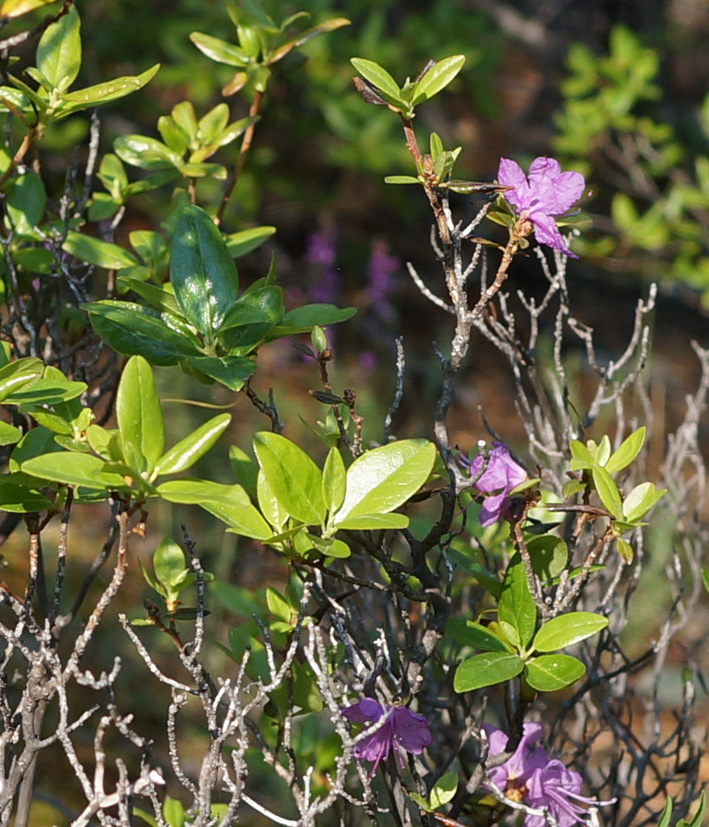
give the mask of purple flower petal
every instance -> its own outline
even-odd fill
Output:
[[[432,741],[432,735],[426,719],[403,706],[396,706],[392,714],[394,737],[404,750],[419,755]]]
[[[376,721],[380,718],[384,711],[382,705],[374,699],[366,697],[357,703],[343,709],[342,714],[351,721],[355,723],[363,723]]]

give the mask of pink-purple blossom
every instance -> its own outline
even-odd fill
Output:
[[[538,723],[528,723],[523,725],[523,735],[512,756],[502,764],[489,770],[488,777],[494,786],[512,800],[538,810],[546,808],[553,817],[559,827],[571,827],[577,824],[584,824],[590,806],[603,806],[614,802],[604,802],[581,795],[583,782],[580,774],[566,768],[562,762],[556,759],[550,759],[546,750],[537,744],[542,735],[542,725]],[[491,725],[483,725],[488,739],[488,757],[494,757],[504,752],[509,739],[503,731]],[[532,815],[527,813],[524,817],[523,827],[545,827],[547,821],[543,815]]]
[[[482,471],[473,486],[476,491],[484,495],[478,521],[482,527],[487,527],[498,521],[504,511],[505,502],[510,492],[527,479],[527,473],[512,458],[508,449],[503,443],[493,441],[492,448],[487,454],[479,453],[471,461],[459,455],[458,463],[474,478]]]
[[[511,188],[504,193],[504,197],[515,209],[520,218],[529,221],[533,226],[536,240],[541,244],[545,244],[573,258],[577,258],[568,248],[557,227],[555,217],[563,215],[580,199],[585,187],[585,179],[580,173],[571,171],[562,172],[559,163],[554,159],[546,157],[538,157],[531,163],[527,177],[515,161],[504,158],[500,159],[497,179],[499,184]]]
[[[385,707],[373,698],[366,697],[356,703],[343,709],[342,714],[349,720],[355,723],[376,723],[385,715],[386,721],[355,744],[354,754],[357,759],[373,762],[370,777],[376,772],[379,762],[393,751],[401,768],[405,765],[404,751],[419,755],[432,741],[432,735],[426,719],[402,705],[397,705]]]

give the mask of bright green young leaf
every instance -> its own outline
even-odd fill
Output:
[[[81,47],[79,15],[75,7],[71,6],[66,14],[50,25],[43,34],[38,45],[36,55],[37,68],[48,82],[51,88],[62,92],[66,90],[77,77],[81,64]]]
[[[107,269],[116,269],[133,266],[139,263],[136,257],[120,246],[106,241],[74,231],[69,231],[62,247],[63,251],[82,261]]]
[[[454,690],[459,693],[471,691],[504,682],[517,676],[524,670],[525,662],[520,656],[503,652],[485,652],[464,660],[457,668],[454,678]]]
[[[621,497],[616,484],[606,469],[598,465],[593,464],[592,473],[595,488],[604,507],[617,519],[622,519],[623,515],[623,509]]]
[[[39,486],[24,474],[16,472],[0,476],[0,511],[19,513],[31,513],[45,510],[51,507],[51,502],[38,490]]]
[[[259,473],[259,469],[257,464],[243,449],[233,444],[229,449],[229,459],[236,481],[244,488],[254,502],[257,497],[257,480]]]
[[[0,420],[0,445],[4,446],[17,443],[21,438],[22,434],[18,428]]]
[[[45,372],[45,376],[38,379],[31,383],[17,389],[5,399],[6,404],[17,405],[21,412],[32,412],[37,408],[49,405],[55,405],[72,400],[84,393],[87,387],[85,383],[67,380],[58,370],[59,378],[55,375],[46,378],[49,368]]]
[[[242,49],[233,44],[215,37],[197,32],[194,32],[189,35],[190,39],[199,50],[213,61],[233,66],[239,68],[247,66],[250,63],[248,54]]]
[[[323,469],[323,476],[322,480],[323,490],[323,498],[328,511],[333,513],[338,510],[344,501],[346,482],[346,471],[342,457],[338,449],[333,446],[328,454]]]
[[[260,510],[263,515],[277,533],[283,532],[290,516],[286,510],[282,507],[274,494],[262,469],[258,469],[256,499]]]
[[[123,477],[117,474],[104,471],[104,461],[89,454],[69,452],[57,452],[36,457],[23,462],[21,466],[22,472],[41,479],[46,479],[53,483],[81,486],[88,488],[105,491],[116,490],[124,490],[128,487]]]
[[[184,580],[184,573],[186,568],[184,552],[176,542],[169,538],[164,538],[155,549],[153,561],[153,567],[156,579],[162,584],[168,594],[175,591],[175,587]]]
[[[254,437],[254,450],[271,489],[281,506],[295,519],[308,525],[320,525],[325,521],[326,508],[322,493],[322,474],[310,457],[292,442],[277,434],[266,432],[259,432]]]
[[[44,365],[39,358],[24,358],[3,365],[0,369],[0,402],[4,402],[15,392],[40,378],[44,370]]]
[[[623,516],[626,521],[630,523],[638,522],[662,497],[667,489],[655,490],[655,485],[649,482],[645,482],[635,487],[626,498],[623,503]]]
[[[407,184],[419,184],[423,183],[417,178],[413,176],[407,175],[391,175],[384,178],[385,183],[392,184],[402,185]]]
[[[404,529],[409,526],[409,518],[405,515],[398,513],[392,513],[384,514],[377,513],[373,514],[365,514],[354,516],[349,516],[340,522],[338,521],[336,525],[336,530],[373,530]]]
[[[50,5],[57,0],[4,0],[0,6],[0,17],[9,19],[23,15],[43,6]]]
[[[458,773],[451,771],[444,774],[436,783],[431,791],[430,798],[430,804],[433,809],[438,809],[451,801],[454,797],[458,787]]]
[[[434,63],[416,83],[412,99],[412,103],[414,106],[433,97],[448,85],[460,71],[465,61],[465,55],[455,55]]]
[[[526,663],[525,671],[525,679],[532,688],[540,692],[555,691],[570,685],[583,676],[586,670],[584,663],[571,656],[557,653],[542,655]]]
[[[199,352],[193,340],[175,330],[169,323],[169,316],[135,303],[106,300],[82,305],[82,309],[87,311],[93,327],[101,338],[118,352],[124,355],[141,354],[154,365],[173,365]]]
[[[215,338],[225,318],[238,299],[238,278],[233,259],[220,232],[208,214],[199,207],[190,205],[184,210],[178,220],[171,248],[170,263],[170,279],[174,289],[176,299],[188,321],[209,339]]]
[[[309,545],[323,555],[336,558],[348,558],[352,552],[347,544],[340,540],[336,539],[319,537],[306,533],[304,535],[307,539]]]
[[[593,458],[587,447],[581,442],[577,440],[571,440],[569,444],[572,457],[570,468],[573,470],[579,470],[585,468],[590,468],[593,463]]]
[[[621,538],[616,538],[616,548],[622,559],[626,565],[630,565],[633,561],[634,553],[632,546],[626,541]]]
[[[424,439],[411,439],[394,442],[369,451],[357,458],[347,471],[345,500],[333,519],[333,524],[338,525],[351,518],[372,514],[390,512],[406,502],[428,480],[434,464],[436,453],[434,444]]]
[[[268,238],[275,234],[276,230],[275,226],[260,226],[230,234],[226,239],[227,248],[232,258],[237,258],[245,255],[262,245]]]
[[[366,80],[379,90],[396,101],[401,99],[401,91],[398,85],[394,79],[383,67],[372,61],[360,58],[351,58],[351,62],[357,72]]]
[[[148,463],[148,471],[152,471],[158,459],[162,456],[164,445],[164,429],[163,418],[150,365],[142,356],[132,356],[126,364],[118,388],[116,402],[116,411],[118,427],[123,440],[134,445]]]
[[[159,141],[149,136],[132,134],[119,136],[114,142],[114,150],[116,154],[124,163],[148,170],[162,170],[179,168],[182,162],[181,156]]]
[[[286,623],[291,623],[293,619],[293,612],[289,603],[275,588],[269,587],[266,591],[266,603],[271,614],[276,618]]]
[[[657,823],[657,827],[669,827],[673,809],[673,802],[672,798],[668,796],[667,800],[660,815],[659,821]]]
[[[160,64],[156,64],[136,76],[123,76],[72,92],[67,92],[62,95],[62,103],[57,113],[60,118],[66,117],[74,113],[96,105],[101,105],[114,101],[142,88],[155,76],[160,68]]]
[[[169,502],[198,505],[224,522],[234,534],[261,540],[265,540],[272,536],[273,532],[258,510],[254,507],[244,489],[238,485],[229,486],[208,481],[189,479],[180,479],[163,482],[157,488],[158,495]]]
[[[352,317],[356,312],[356,308],[339,308],[329,304],[312,304],[299,307],[286,313],[280,323],[272,329],[267,337],[269,341],[288,335],[304,332],[308,332],[317,325],[322,327],[344,321]]]
[[[638,455],[643,445],[646,432],[646,427],[642,426],[627,437],[610,457],[605,464],[605,468],[611,475],[627,467]]]
[[[469,620],[461,618],[449,618],[446,629],[448,633],[458,642],[482,651],[493,652],[505,652],[509,653],[510,649],[505,643],[487,627]]]
[[[537,610],[530,592],[528,582],[520,555],[516,553],[511,559],[506,570],[498,606],[498,621],[507,623],[515,629],[519,637],[521,645],[526,648],[533,638],[536,626]]]
[[[209,451],[226,429],[231,421],[231,415],[224,413],[212,418],[179,442],[158,459],[155,465],[154,472],[155,476],[178,473],[190,467]]]
[[[699,798],[699,803],[695,814],[691,817],[691,821],[682,820],[678,827],[701,827],[704,823],[704,819],[706,808],[706,793],[703,789]]]
[[[592,636],[608,626],[608,618],[590,612],[570,612],[551,619],[540,628],[533,641],[534,650],[547,653],[566,647]]]

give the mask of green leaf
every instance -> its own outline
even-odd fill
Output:
[[[61,249],[79,260],[110,270],[133,266],[139,264],[139,260],[128,251],[118,245],[74,231],[69,231]]]
[[[213,338],[221,327],[226,316],[238,299],[238,277],[232,257],[221,234],[208,214],[199,207],[191,205],[184,210],[178,220],[171,248],[170,265],[170,279],[174,289],[176,299],[188,321],[207,337]]]
[[[9,397],[25,386],[40,378],[44,370],[44,366],[41,360],[37,358],[23,358],[4,365],[0,368],[0,402],[4,402]]]
[[[19,513],[30,513],[45,510],[51,507],[52,503],[37,490],[38,486],[32,484],[31,478],[21,473],[16,472],[0,476],[0,511]]]
[[[405,515],[397,513],[381,514],[376,513],[348,517],[336,524],[337,530],[371,530],[404,529],[409,526],[409,518]]]
[[[472,621],[461,618],[449,618],[446,630],[456,641],[480,650],[490,652],[504,652],[509,653],[509,647],[487,627]]]
[[[608,473],[612,474],[617,472],[628,466],[639,454],[644,442],[647,427],[643,426],[627,437],[610,457],[604,467]]]
[[[401,100],[401,91],[398,85],[394,79],[383,67],[372,61],[360,58],[352,58],[350,62],[361,76],[379,90],[385,93],[394,100]]]
[[[49,378],[40,378],[31,383],[19,388],[6,398],[5,403],[17,405],[21,412],[31,412],[36,408],[48,405],[54,405],[69,401],[81,395],[87,388],[86,383],[70,381],[61,376],[61,380],[53,375]],[[49,368],[45,372],[46,376]]]
[[[332,520],[334,525],[340,525],[346,520],[365,515],[390,512],[404,503],[427,481],[433,468],[436,454],[435,446],[423,438],[398,441],[369,451],[357,458],[347,471],[345,500]]]
[[[323,490],[323,497],[327,509],[331,512],[337,511],[343,503],[345,495],[346,479],[346,471],[342,457],[338,449],[333,446],[328,454],[323,469],[323,476],[322,480]]]
[[[543,583],[547,583],[558,577],[566,567],[568,560],[568,548],[566,542],[562,539],[552,535],[542,535],[531,539],[526,543],[534,571]]]
[[[231,415],[224,413],[214,417],[202,425],[175,445],[156,462],[154,472],[155,476],[178,473],[190,467],[209,451],[226,429],[231,421]]]
[[[351,552],[350,548],[342,541],[337,539],[317,537],[307,533],[307,539],[313,548],[323,555],[335,558],[346,558],[350,556]]]
[[[237,356],[211,357],[205,356],[191,356],[181,361],[182,363],[196,370],[217,381],[233,391],[239,391],[256,369],[256,362],[248,358]]]
[[[4,446],[17,443],[21,438],[22,435],[20,431],[17,427],[13,426],[8,423],[0,421],[0,445]]]
[[[227,486],[209,481],[189,479],[180,479],[163,482],[157,488],[158,495],[169,502],[198,505],[224,522],[233,532],[243,536],[266,541],[273,533],[271,528],[258,511],[251,503],[248,496],[240,485]]]
[[[148,83],[157,73],[160,68],[160,64],[156,64],[136,76],[123,76],[72,92],[64,93],[62,97],[62,104],[58,112],[58,117],[64,117],[92,106],[105,104],[119,99],[140,89]]]
[[[401,185],[406,184],[419,184],[423,183],[417,178],[413,176],[407,175],[391,175],[384,178],[385,183]]]
[[[616,538],[616,548],[622,559],[626,565],[630,565],[633,562],[634,554],[632,546],[626,541],[620,538]]]
[[[526,648],[534,635],[536,624],[537,610],[530,592],[524,566],[519,553],[515,553],[508,564],[498,605],[498,620],[508,623],[517,632],[521,645]]]
[[[110,346],[123,355],[141,354],[154,365],[174,365],[186,358],[199,352],[191,339],[171,327],[167,322],[169,316],[135,303],[107,300],[82,305],[82,309],[86,310],[93,326],[99,336]]]
[[[704,817],[706,809],[706,794],[705,790],[702,790],[699,800],[698,807],[690,822],[683,821],[678,827],[702,827],[704,821]]]
[[[606,469],[598,465],[593,464],[592,473],[595,488],[604,507],[617,519],[622,519],[623,515],[623,507],[621,498],[616,484]]]
[[[559,690],[575,682],[585,673],[586,668],[582,662],[571,656],[557,653],[542,655],[532,660],[527,662],[525,669],[525,678],[527,682],[533,689],[542,692]]]
[[[657,827],[669,827],[673,809],[673,802],[672,798],[668,796],[667,800],[660,815],[660,818],[657,824]]]
[[[241,68],[247,66],[250,62],[248,54],[242,49],[228,42],[215,37],[197,32],[193,32],[189,36],[190,39],[199,50],[213,61]]]
[[[458,787],[458,773],[451,771],[444,774],[436,783],[431,791],[430,798],[430,806],[435,809],[442,807],[453,799]]]
[[[81,64],[81,51],[80,22],[79,15],[75,7],[71,6],[66,14],[46,28],[38,44],[36,55],[37,68],[48,82],[51,88],[60,91],[66,90],[77,77]]]
[[[254,449],[262,470],[274,495],[283,509],[295,519],[308,525],[319,525],[325,521],[326,508],[322,493],[322,474],[310,457],[292,442],[277,434],[266,432],[259,432],[254,437]]]
[[[7,199],[7,207],[11,225],[19,235],[34,235],[34,228],[41,223],[46,209],[46,192],[44,184],[40,176],[36,173],[28,171],[15,177]]]
[[[572,470],[578,470],[584,468],[590,468],[593,463],[593,458],[587,447],[581,442],[577,440],[571,440],[569,444],[572,457],[572,460],[570,466]]]
[[[293,609],[285,598],[274,588],[268,587],[266,590],[266,602],[269,610],[274,617],[286,623],[292,623],[293,619]],[[297,615],[297,611],[294,613]]]
[[[58,452],[35,457],[22,463],[21,468],[22,472],[41,479],[45,479],[51,482],[76,486],[81,486],[102,491],[117,490],[124,490],[128,487],[123,477],[117,474],[104,471],[104,460],[89,454],[69,452]]]
[[[275,226],[260,226],[230,234],[226,238],[227,249],[233,258],[237,258],[245,255],[262,245],[268,238],[275,234],[276,230]]]
[[[556,617],[550,620],[541,627],[534,638],[533,643],[534,650],[542,652],[552,652],[571,645],[594,635],[608,626],[608,618],[590,612],[571,612]]]
[[[162,170],[179,168],[182,162],[181,156],[159,141],[151,137],[134,134],[120,136],[114,140],[114,150],[117,156],[127,164],[148,170]]]
[[[148,473],[152,470],[164,451],[164,429],[163,418],[155,386],[152,370],[147,361],[141,356],[136,356],[130,358],[126,364],[118,387],[116,403],[116,411],[118,427],[123,441],[133,444],[148,463]]]
[[[431,98],[447,86],[456,76],[460,71],[465,61],[465,55],[455,55],[437,62],[429,68],[415,85],[412,100],[414,106],[423,101]]]
[[[623,503],[623,516],[626,521],[632,523],[636,522],[642,518],[662,497],[667,489],[655,490],[654,484],[646,482],[635,487],[628,495]]]
[[[524,660],[519,656],[505,652],[488,652],[475,655],[461,662],[456,671],[454,679],[454,690],[459,693],[471,691],[504,682],[517,676],[523,671],[525,664]]]
[[[325,326],[344,321],[352,317],[356,312],[356,308],[345,308],[341,309],[329,304],[311,304],[297,308],[286,313],[278,326],[274,327],[267,338],[273,340],[282,336],[303,332],[308,332],[315,326]]]
[[[248,290],[243,294],[226,315],[219,333],[219,341],[226,348],[232,351],[238,348],[238,354],[244,356],[257,345],[282,318],[283,314],[282,289],[271,286],[262,286],[254,290]]]
[[[269,485],[263,470],[259,469],[256,482],[256,499],[262,514],[278,534],[283,532],[290,515],[280,504]]]
[[[170,592],[175,592],[177,585],[184,581],[184,574],[187,569],[183,550],[175,541],[169,538],[164,538],[155,549],[153,561],[153,567],[156,579],[164,586],[168,597]]]

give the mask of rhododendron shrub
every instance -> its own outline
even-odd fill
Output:
[[[299,49],[314,38],[337,37],[345,18],[271,17],[257,1],[230,6],[231,39],[195,30],[189,37],[200,73],[227,66],[221,99],[209,109],[184,99],[157,116],[154,135],[123,132],[106,147],[101,138],[102,106],[144,91],[160,67],[83,86],[80,6],[5,0],[0,12],[19,26],[44,6],[47,15],[1,43],[6,54],[32,43],[35,63],[23,72],[6,59],[0,98],[5,125],[0,165],[3,318],[0,354],[1,542],[12,540],[0,588],[1,824],[41,825],[40,800],[55,808],[49,820],[74,825],[234,825],[414,824],[635,825],[701,824],[704,810],[694,703],[696,663],[686,654],[670,716],[658,689],[666,659],[693,652],[702,582],[704,466],[698,441],[709,385],[709,352],[694,346],[703,374],[676,433],[661,434],[648,401],[646,368],[655,289],[630,314],[628,344],[606,364],[574,298],[573,236],[583,231],[584,176],[543,155],[524,169],[502,157],[495,181],[468,181],[457,167],[462,147],[448,147],[415,116],[462,73],[465,57],[437,55],[402,83],[372,59],[352,58],[359,106],[398,119],[411,167],[386,177],[432,209],[432,261],[407,262],[382,233],[361,251],[366,314],[340,306],[338,227],[329,220],[309,228],[302,261],[311,283],[283,290],[278,256],[263,255],[260,275],[245,278],[241,257],[268,243],[279,227],[233,224],[252,148],[268,134],[269,101],[284,64],[296,71]],[[396,303],[412,289],[431,306],[431,363],[437,402],[429,415],[412,383],[407,339],[399,335],[410,314]],[[474,411],[458,393],[483,338],[496,349],[499,385],[514,388],[503,411],[480,386]],[[58,123],[85,113],[89,144],[71,155],[51,155]],[[386,341],[390,362],[360,353],[353,383],[339,354],[357,329],[360,341]],[[544,294],[507,284],[523,258],[538,266]],[[166,195],[167,214],[146,214],[146,193]],[[576,382],[579,349],[589,362],[583,386]],[[282,358],[289,342],[301,361]],[[134,229],[138,213],[151,226]]]

